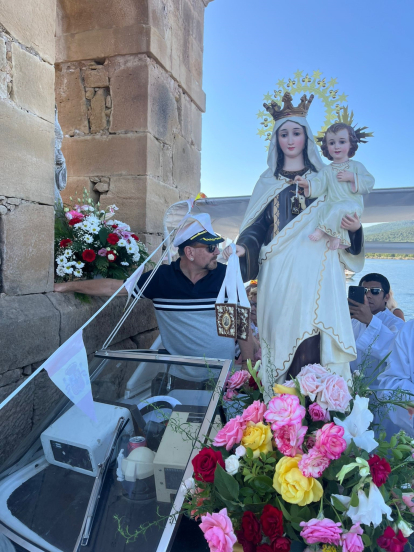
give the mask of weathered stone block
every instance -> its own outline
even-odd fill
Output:
[[[35,56],[23,50],[20,46],[13,42],[12,47],[13,71],[13,91],[12,98],[18,105],[45,119],[54,124],[55,112],[54,114],[55,98],[55,72],[53,66],[45,62],[41,61]]]
[[[77,137],[64,140],[62,150],[65,156],[69,174],[73,176],[116,175],[143,175],[148,174],[159,176],[162,170],[161,154],[162,150],[160,143],[148,134],[129,134],[123,135]]]
[[[67,204],[72,205],[76,204],[76,198],[82,198],[84,189],[88,191],[91,198],[96,202],[99,200],[99,195],[94,190],[94,183],[87,177],[68,177],[67,184],[65,188],[61,193],[62,201]],[[72,197],[72,200],[69,198]]]
[[[106,87],[109,85],[108,72],[107,67],[100,65],[93,66],[89,66],[83,70],[83,74],[84,82],[86,87],[95,88]]]
[[[11,197],[18,197],[49,205],[54,205],[54,125],[34,115],[24,112],[9,102],[0,102],[0,194]]]
[[[102,209],[115,202],[119,210],[117,213],[118,218],[130,225],[134,232],[163,232],[163,226],[162,222],[165,212],[170,205],[178,201],[178,190],[153,179],[149,177],[112,177],[109,193],[101,197],[101,203]]]
[[[14,383],[18,381],[22,377],[22,373],[21,369],[15,368],[17,369],[9,370],[7,371],[2,374],[0,374],[0,387],[3,387],[12,383]]]
[[[72,335],[101,307],[108,298],[93,297],[90,304],[80,304],[73,294],[65,293],[50,293],[47,297],[61,316],[60,338],[62,343]],[[87,352],[91,353],[100,349],[122,316],[126,301],[126,296],[114,298],[109,304],[83,331],[83,338]],[[116,343],[146,330],[157,326],[154,309],[150,300],[142,299],[137,304],[135,308],[128,317],[113,340]]]
[[[160,331],[157,329],[155,330],[151,330],[135,336],[131,338],[134,343],[138,349],[150,349],[152,345],[158,336]]]
[[[17,368],[26,366],[34,362],[40,361],[50,356],[59,346],[59,336],[60,316],[58,312],[44,295],[37,294],[24,296],[6,297],[0,298],[0,373]]]
[[[33,48],[43,58],[51,64],[55,63],[55,38],[56,0],[45,0],[41,2],[27,2],[27,0],[15,0],[11,2],[8,0],[0,0],[0,6],[1,22],[10,34],[23,44]]]
[[[91,133],[98,133],[106,128],[105,100],[105,92],[103,89],[99,89],[94,96],[91,101],[90,122],[91,129]]]
[[[52,410],[65,395],[60,390],[52,381],[49,377],[46,371],[42,371],[34,377],[33,416],[32,422],[34,427],[45,418],[48,412]]]
[[[10,295],[20,295],[32,293],[41,293],[53,290],[53,251],[54,229],[54,208],[51,206],[31,204],[22,204],[12,212],[0,218],[0,246],[2,255],[2,291]]]
[[[181,132],[183,136],[189,144],[196,147],[196,149],[201,150],[202,124],[202,114],[198,107],[192,102],[188,95],[182,93],[181,98]]]
[[[86,134],[89,132],[89,128],[87,116],[87,110],[84,89],[81,80],[80,71],[79,67],[68,64],[56,65],[56,102],[58,107],[59,121],[64,134],[68,134],[77,130]]]
[[[6,62],[7,64],[6,55],[6,48],[5,41],[0,38],[0,98],[7,98],[7,81]]]
[[[201,159],[200,152],[195,147],[191,147],[180,135],[176,135],[175,138],[173,148],[173,179],[175,184],[178,188],[187,190],[197,195],[200,189]]]

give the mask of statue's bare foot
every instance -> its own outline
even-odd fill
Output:
[[[348,246],[344,244],[340,244],[339,247],[339,249],[346,249],[350,246]]]
[[[336,250],[339,248],[340,244],[340,238],[330,237],[329,240],[328,248],[331,250]]]
[[[313,233],[309,235],[309,239],[316,242],[317,241],[318,241],[322,238],[325,233],[320,229],[318,228],[317,227]]]

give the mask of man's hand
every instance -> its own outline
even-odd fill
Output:
[[[359,303],[353,300],[348,298],[349,308],[351,315],[351,317],[367,325],[369,325],[373,317],[369,305],[367,297],[365,295],[364,300],[364,304]]]
[[[349,215],[346,215],[342,218],[341,227],[342,228],[351,232],[356,232],[361,227],[361,223],[359,218],[357,214],[355,212],[353,216]]]
[[[339,171],[337,174],[337,180],[340,182],[350,182],[353,184],[355,184],[355,180],[354,173],[350,171],[344,170],[343,171]]]
[[[222,256],[226,261],[230,257],[233,251],[231,246],[227,246],[222,252]],[[239,258],[244,256],[246,251],[244,247],[239,245],[236,245],[236,254]]]

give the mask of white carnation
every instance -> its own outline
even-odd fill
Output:
[[[137,262],[139,261],[141,256],[139,252],[136,252],[133,256],[133,261]]]
[[[231,475],[235,475],[238,471],[240,465],[239,460],[236,455],[230,455],[225,461],[225,468],[227,472]]]

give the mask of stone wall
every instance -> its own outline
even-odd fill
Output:
[[[60,0],[58,13],[56,81],[59,118],[65,137],[62,149],[66,158],[69,178],[63,198],[76,197],[85,187],[105,206],[115,203],[119,209],[117,216],[127,222],[152,248],[160,242],[163,215],[167,207],[176,201],[197,195],[200,185],[201,117],[205,107],[205,97],[202,87],[203,31],[205,2],[201,0],[125,0],[121,6],[111,0],[90,0],[86,3],[76,0]]]

